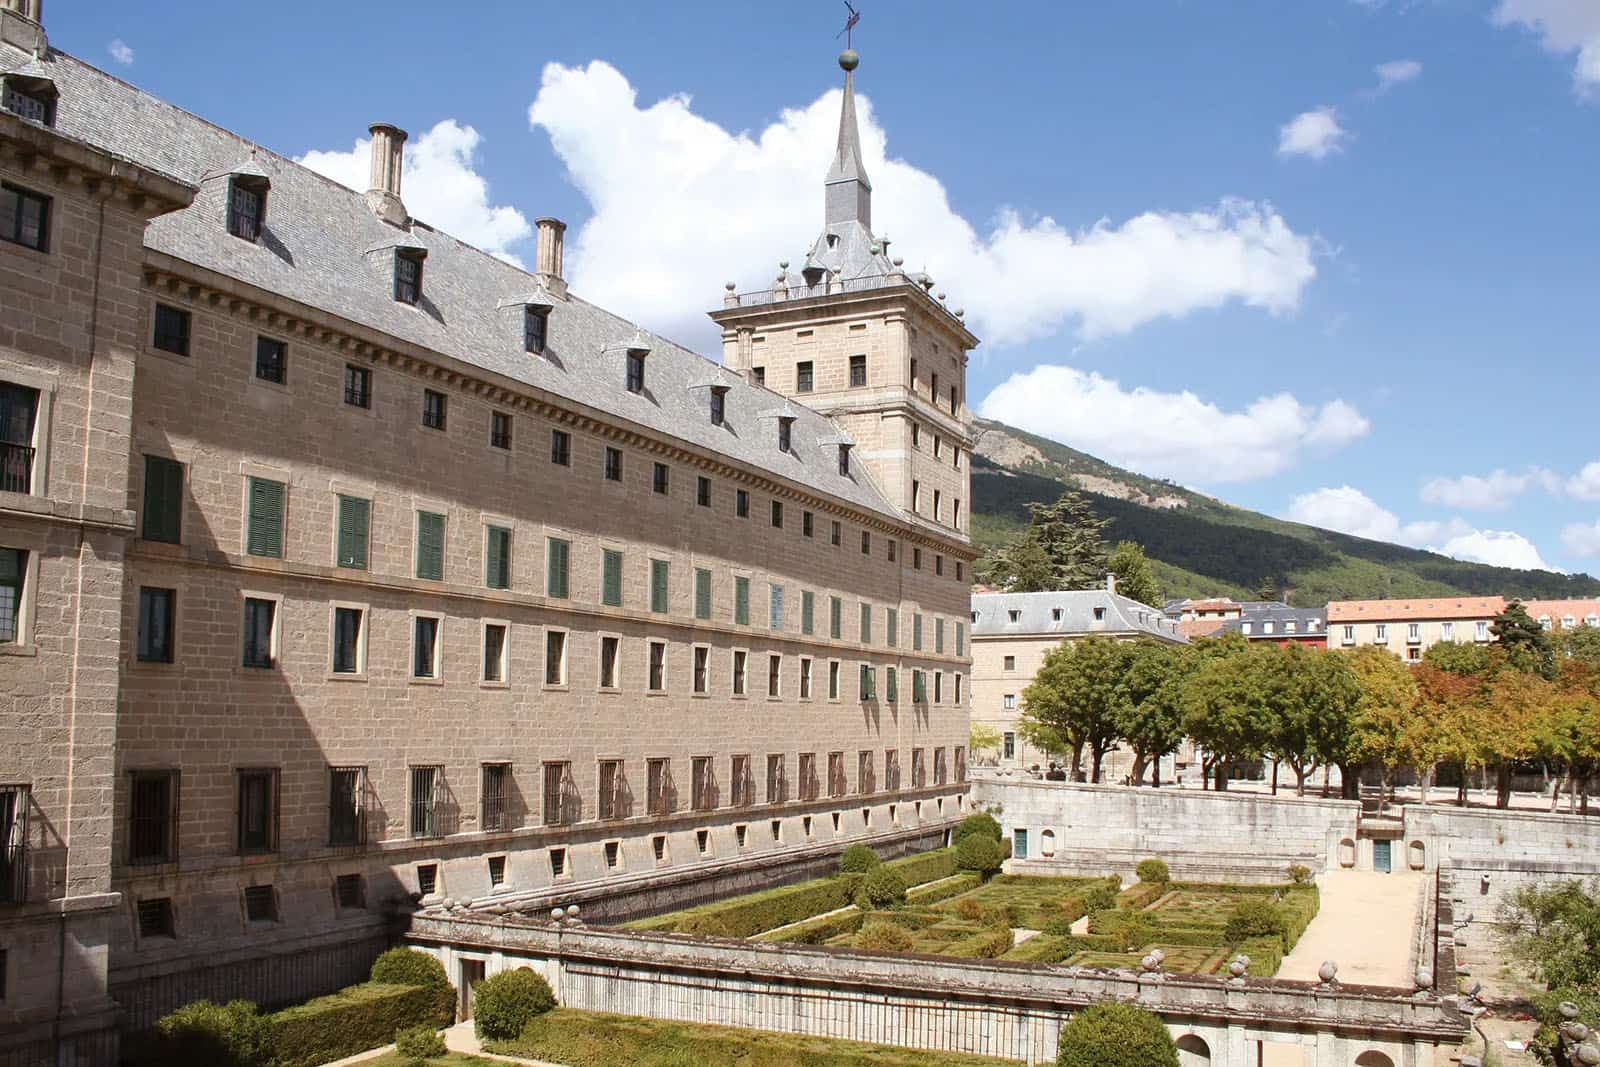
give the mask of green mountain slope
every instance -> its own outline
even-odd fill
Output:
[[[1110,520],[1107,539],[1139,541],[1155,564],[1156,574],[1169,596],[1227,595],[1252,597],[1266,579],[1291,592],[1291,602],[1309,606],[1339,599],[1465,594],[1547,599],[1600,596],[1600,581],[1586,574],[1569,575],[1488,566],[1294,523],[1239,508],[1165,481],[1135,474],[1058,443],[994,422],[978,419],[973,467],[972,535],[985,548],[1014,536],[1026,524],[1027,503],[1053,501],[1066,486],[1085,490],[1096,512]]]

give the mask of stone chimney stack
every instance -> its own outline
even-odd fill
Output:
[[[1117,579],[1114,573],[1108,573],[1106,577],[1106,583],[1105,587],[1107,592],[1114,595],[1116,594]]]
[[[543,217],[536,220],[536,251],[535,274],[541,286],[553,295],[565,297],[567,289],[563,274],[564,236],[566,225],[561,221],[551,217]]]
[[[42,0],[0,0],[0,41],[36,55],[47,52],[48,46],[42,26]]]
[[[409,218],[401,197],[403,146],[408,136],[406,132],[390,124],[379,123],[371,126],[371,166],[369,186],[366,196],[369,206],[381,219],[395,226],[404,226]]]

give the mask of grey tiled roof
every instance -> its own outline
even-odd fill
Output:
[[[1250,624],[1248,635],[1253,638],[1276,638],[1289,635],[1287,624],[1294,623],[1294,636],[1319,636],[1327,634],[1326,608],[1299,608],[1276,602],[1253,602],[1242,605],[1244,614],[1239,618],[1225,620],[1217,633],[1244,632],[1244,624]]]
[[[1099,633],[1120,634],[1143,634],[1176,643],[1187,643],[1177,631],[1176,623],[1165,617],[1160,610],[1103,589],[1025,593],[995,593],[975,594],[972,598],[972,637],[1003,636],[1081,636]],[[1102,610],[1102,619],[1094,617],[1097,608]],[[1011,612],[1017,612],[1016,621],[1012,621]]]
[[[408,233],[376,218],[362,195],[63,53],[54,51],[46,65],[60,93],[55,125],[61,133],[201,188],[191,208],[155,219],[146,232],[149,248],[572,401],[898,520],[900,515],[857,463],[849,476],[839,475],[835,423],[808,408],[797,408],[790,454],[778,452],[776,426],[758,415],[781,404],[777,395],[729,374],[724,426],[710,425],[707,390],[690,388],[716,375],[719,365],[575,296],[565,300],[543,296],[533,275],[417,221]],[[257,244],[230,237],[223,224],[229,173],[246,166],[271,180],[265,224]],[[393,257],[397,245],[426,250],[422,299],[415,307],[392,299]],[[522,300],[551,304],[545,357],[523,351]],[[646,391],[636,395],[624,389],[624,343],[641,333],[649,350]],[[31,55],[0,44],[0,72],[15,71],[32,61]]]

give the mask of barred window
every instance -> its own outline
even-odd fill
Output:
[[[510,829],[510,813],[511,765],[506,763],[485,763],[481,768],[480,813],[480,830],[497,832]]]
[[[178,771],[135,771],[130,773],[128,859],[129,864],[165,863],[175,861],[177,849]]]
[[[363,766],[339,766],[330,768],[329,845],[336,847],[366,844],[366,815],[367,769]]]

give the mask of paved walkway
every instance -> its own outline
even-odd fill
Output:
[[[560,1065],[538,1060],[492,1054],[482,1050],[471,1021],[463,1021],[455,1024],[443,1032],[447,1048],[451,1051],[474,1055],[493,1061],[537,1067],[562,1067]],[[330,1063],[327,1067],[352,1067],[376,1059],[393,1050],[393,1044]]]
[[[1427,879],[1421,874],[1406,872],[1387,874],[1367,871],[1334,870],[1319,875],[1320,910],[1280,968],[1277,978],[1316,981],[1322,962],[1333,959],[1338,965],[1339,982],[1411,988],[1411,947]]]

